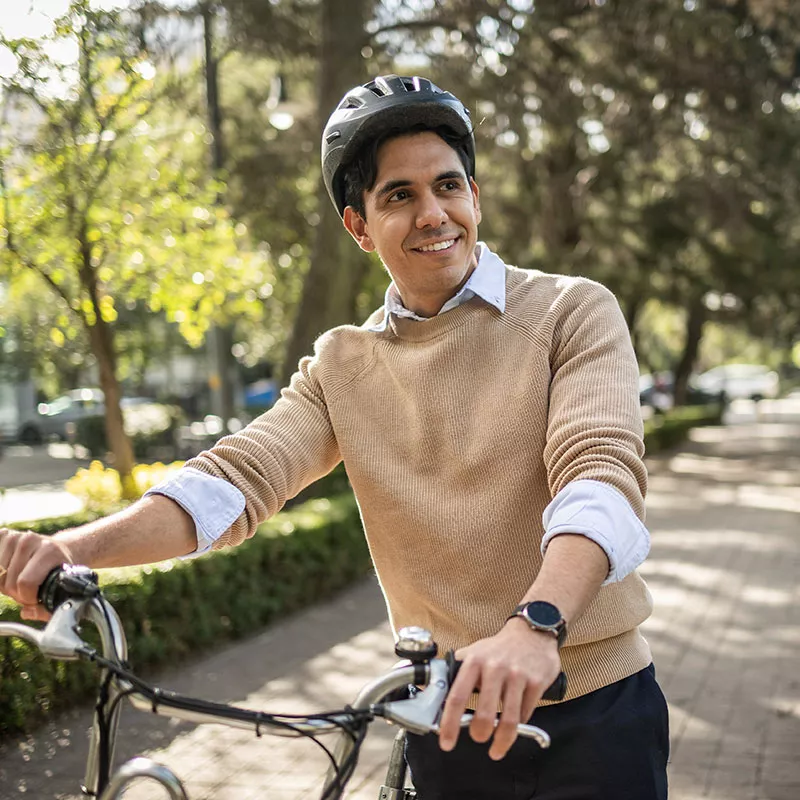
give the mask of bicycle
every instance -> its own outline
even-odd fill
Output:
[[[215,723],[276,735],[309,737],[324,750],[330,761],[320,800],[340,799],[355,769],[369,723],[380,717],[399,727],[388,762],[386,780],[380,791],[379,800],[414,800],[416,792],[406,787],[405,738],[407,730],[418,735],[436,731],[447,694],[460,665],[451,652],[437,659],[437,647],[428,631],[415,627],[401,629],[395,651],[404,663],[363,686],[352,705],[336,711],[307,715],[273,714],[195,698],[154,687],[133,674],[127,661],[127,644],[119,616],[100,591],[96,573],[83,566],[64,565],[50,572],[39,591],[39,601],[53,616],[43,629],[19,623],[0,623],[0,636],[15,636],[34,644],[46,658],[61,660],[88,659],[102,668],[82,792],[99,800],[119,800],[126,786],[142,777],[158,782],[173,800],[190,800],[179,778],[168,767],[139,755],[112,772],[121,701],[126,698],[136,709],[198,723]],[[543,749],[550,746],[549,734],[534,725],[519,724],[518,734],[534,739]],[[80,637],[80,622],[93,623],[99,632],[102,655]],[[563,672],[545,694],[547,699],[562,699],[567,685]],[[317,739],[328,734],[339,734],[336,744],[329,748]],[[462,715],[461,727],[469,725],[472,714]]]

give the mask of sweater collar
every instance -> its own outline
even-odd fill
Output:
[[[459,292],[446,302],[436,316],[440,316],[456,308],[476,296],[494,307],[502,314],[505,310],[506,297],[505,274],[506,264],[482,242],[478,242],[478,262],[475,269]],[[400,318],[405,318],[424,323],[434,318],[423,318],[404,307],[395,283],[392,281],[386,291],[382,317],[377,324],[369,328],[370,331],[381,332],[386,330],[390,314]]]

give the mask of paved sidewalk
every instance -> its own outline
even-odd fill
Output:
[[[800,796],[800,436],[800,421],[742,424],[695,431],[694,440],[677,454],[650,459],[649,526],[653,535],[653,553],[642,570],[654,596],[657,610],[646,626],[660,680],[670,702],[672,727],[671,800],[797,800]],[[394,662],[382,601],[374,582],[368,581],[324,604],[187,667],[156,676],[160,686],[276,711],[320,710],[349,702],[363,683]],[[182,777],[193,800],[250,800],[259,797],[295,800],[317,797],[326,760],[311,742],[255,736],[214,726],[195,727],[125,710],[121,725],[120,760],[144,751],[169,765]],[[28,740],[0,749],[0,800],[78,800],[88,712],[71,713]],[[348,795],[353,800],[376,800],[393,731],[380,721],[373,725]],[[155,800],[165,793],[143,782],[126,794],[127,800]]]

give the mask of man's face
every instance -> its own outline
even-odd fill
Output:
[[[394,280],[406,307],[426,316],[432,316],[464,284],[476,265],[477,226],[481,219],[477,184],[468,178],[456,151],[435,133],[424,132],[393,138],[381,146],[377,155],[377,178],[371,190],[365,192],[366,218],[362,218],[352,207],[346,207],[344,217],[344,224],[363,250],[377,252]]]

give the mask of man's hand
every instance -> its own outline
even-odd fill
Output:
[[[51,615],[38,604],[37,595],[39,587],[52,569],[64,563],[74,563],[70,550],[64,543],[54,538],[29,532],[11,531],[0,527],[0,592],[13,598],[22,605],[21,613],[22,619],[46,621]]]
[[[556,678],[561,668],[556,638],[547,632],[532,631],[523,619],[510,619],[497,635],[479,641],[456,652],[456,657],[463,662],[457,677],[448,695],[440,726],[439,742],[443,750],[451,750],[455,745],[460,729],[460,719],[474,690],[480,688],[477,708],[470,726],[470,735],[476,742],[486,742],[495,734],[488,755],[495,760],[503,758],[517,738],[516,724],[528,721],[542,695]],[[502,712],[499,723],[495,730],[495,720],[502,701]]]

